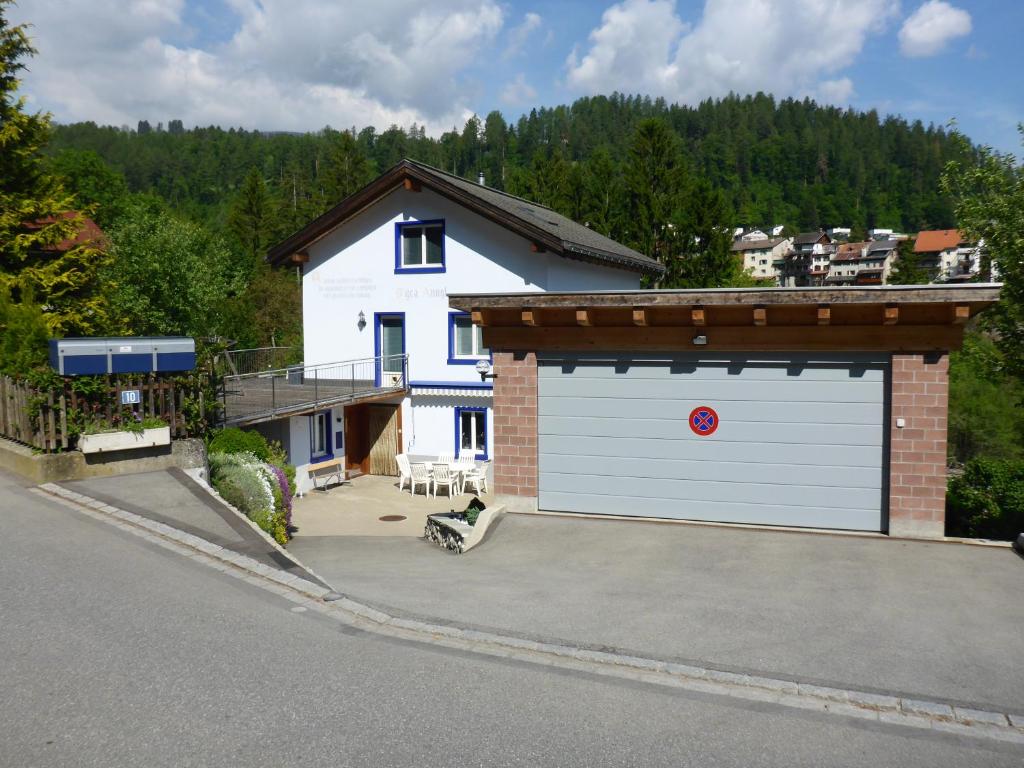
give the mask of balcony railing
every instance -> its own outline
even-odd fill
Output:
[[[227,426],[267,421],[276,418],[313,412],[332,405],[350,403],[406,391],[408,379],[408,355],[395,355],[332,363],[309,365],[304,364],[223,377],[224,422]]]
[[[234,376],[271,371],[284,368],[301,360],[301,349],[294,347],[275,347],[269,347],[235,350],[228,350],[224,354],[220,370],[220,374]]]

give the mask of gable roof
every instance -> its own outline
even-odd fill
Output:
[[[878,240],[873,242],[869,245],[867,253],[871,253],[881,251],[890,251],[896,249],[900,242],[896,240]]]
[[[865,246],[870,244],[865,241],[860,242],[843,243],[838,246],[834,261],[851,261],[860,259]]]
[[[955,229],[945,230],[922,231],[918,233],[914,248],[915,253],[928,253],[939,252],[951,248],[956,248],[964,241],[961,233]]]
[[[823,238],[830,241],[827,234],[823,232],[808,232],[796,235],[794,239],[794,245],[805,245],[818,243]]]
[[[769,250],[774,248],[787,239],[783,237],[776,237],[772,238],[749,241],[734,241],[730,249],[735,252],[750,250]]]
[[[404,159],[370,183],[271,249],[266,257],[271,263],[279,264],[323,237],[404,183],[409,182],[423,186],[518,234],[544,249],[565,257],[652,275],[661,275],[665,270],[657,261],[600,234],[544,206],[468,180],[415,161]]]
[[[60,214],[61,219],[68,220],[80,217],[80,228],[76,234],[57,243],[42,247],[40,251],[48,253],[62,253],[80,245],[87,245],[102,250],[107,248],[109,244],[106,234],[100,228],[91,218],[81,215],[75,211],[66,211]],[[54,223],[58,220],[56,216],[48,216],[37,220],[23,223],[24,228],[33,231],[40,230]]]

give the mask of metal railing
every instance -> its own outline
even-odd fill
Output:
[[[275,347],[269,347],[235,350],[227,350],[224,354],[224,366],[221,372],[224,375],[238,376],[281,369],[288,367],[290,363],[296,363],[301,357],[301,350],[294,347]]]
[[[322,407],[405,390],[408,382],[408,355],[394,355],[315,365],[304,364],[223,377],[224,423],[228,425],[259,422],[278,417],[312,412]]]

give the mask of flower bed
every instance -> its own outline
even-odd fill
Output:
[[[214,453],[209,456],[211,484],[226,501],[234,506],[283,546],[289,540],[288,527],[290,523],[291,493],[283,471],[259,459],[251,453]]]

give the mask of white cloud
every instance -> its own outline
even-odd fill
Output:
[[[854,88],[852,80],[848,77],[838,78],[839,79],[821,81],[817,87],[817,94],[820,100],[827,103],[844,105],[848,103],[854,93]]]
[[[537,94],[536,90],[526,82],[524,73],[519,73],[514,80],[506,84],[501,93],[501,99],[506,105],[516,107],[528,104],[536,98]]]
[[[523,21],[518,25],[511,29],[508,36],[508,44],[502,56],[507,59],[516,56],[523,52],[524,47],[531,34],[542,26],[543,20],[539,14],[532,12],[527,12],[524,16]],[[549,36],[551,32],[549,29]]]
[[[328,3],[321,0],[227,0],[237,16],[237,28],[226,42],[194,48],[174,41],[192,38],[194,31],[186,28],[183,0],[20,0],[15,21],[28,20],[39,55],[30,62],[24,89],[34,95],[33,103],[54,111],[61,121],[87,120],[116,124],[181,118],[186,124],[242,125],[266,129],[305,130],[329,124],[337,127],[420,123],[435,133],[470,115],[463,78],[482,47],[493,42],[503,24],[503,11],[495,0],[436,0],[427,7],[416,0],[379,0],[375,3]]]
[[[968,35],[972,28],[971,16],[968,12],[952,5],[944,0],[928,0],[904,21],[898,35],[901,53],[909,57],[925,57],[937,54],[953,39]]]
[[[601,26],[590,33],[590,49],[581,57],[575,49],[568,58],[568,86],[586,92],[609,92],[614,91],[664,93],[677,74],[671,61],[671,55],[679,37],[687,28],[674,12],[674,0],[626,0],[607,9],[602,16]]]
[[[677,16],[674,0],[624,0],[605,11],[600,27],[591,32],[586,53],[573,52],[567,61],[567,84],[578,91],[590,93],[618,91],[650,93],[689,103],[708,97],[763,91],[780,95],[814,95],[843,101],[854,92],[850,78],[830,78],[855,61],[870,34],[880,32],[898,11],[897,0],[706,0],[700,20],[692,27]]]

